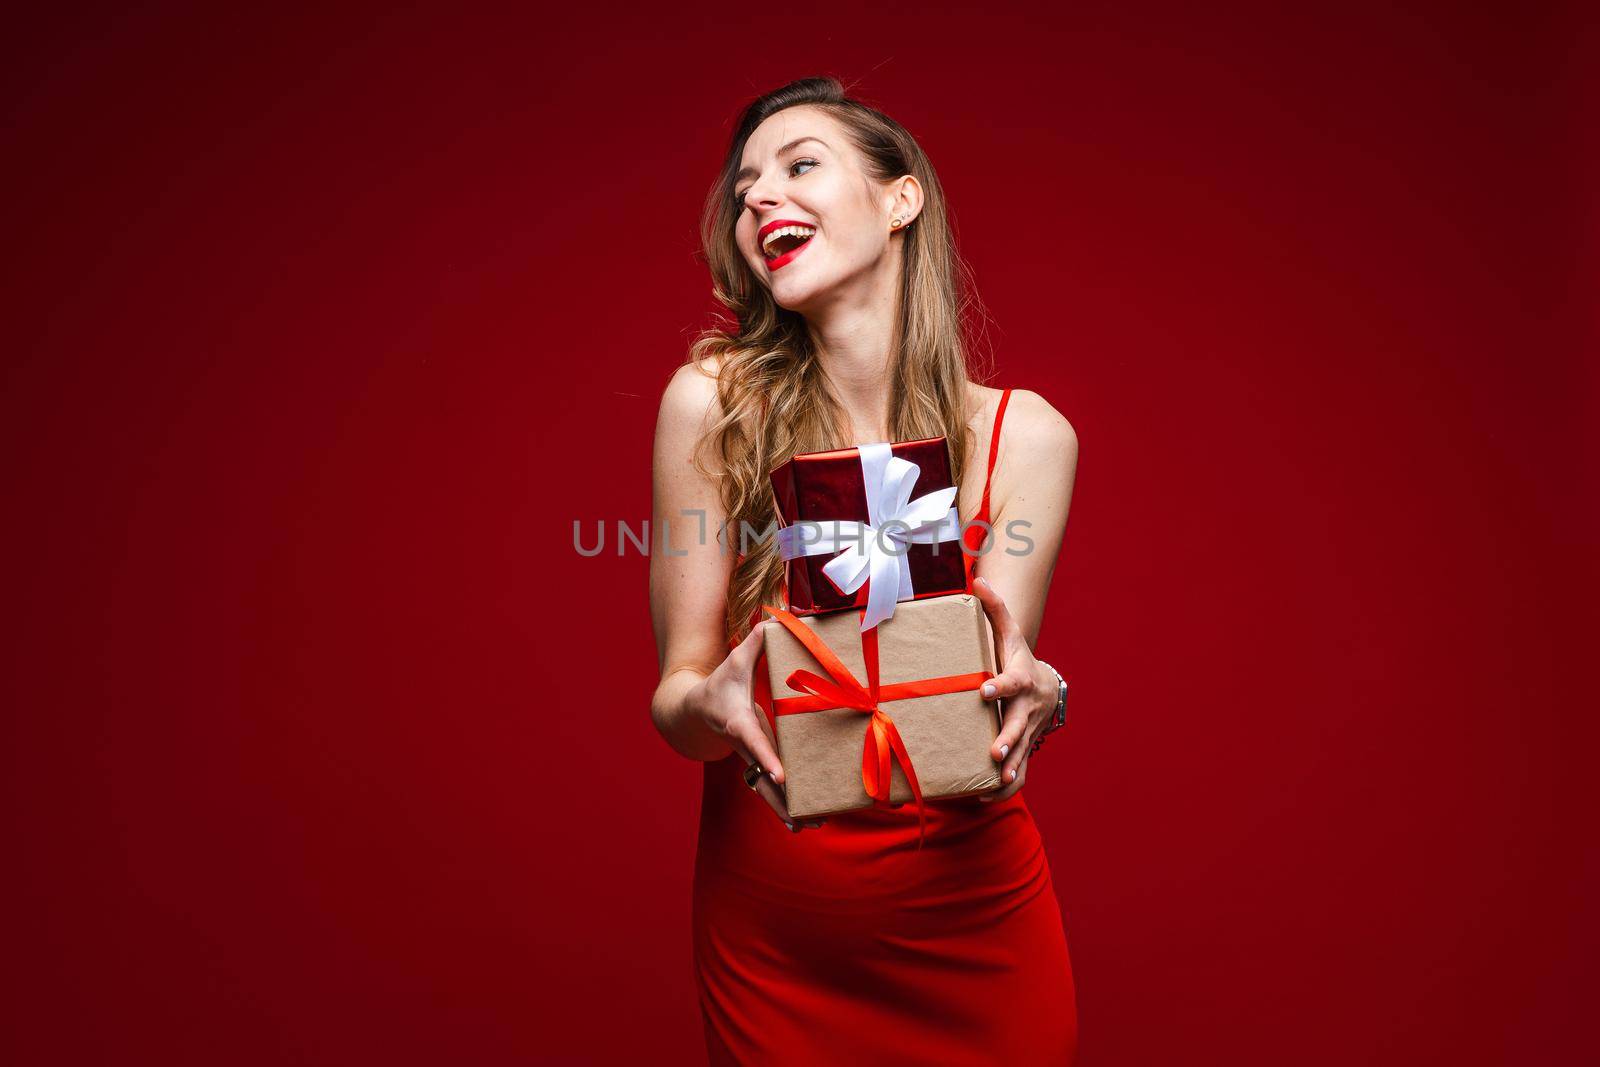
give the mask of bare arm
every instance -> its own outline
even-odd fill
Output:
[[[984,576],[1005,601],[1031,649],[1036,646],[1048,592],[1065,533],[1076,472],[1079,445],[1074,428],[1050,403],[1033,391],[1015,390],[1010,401],[992,496],[997,509],[993,515],[994,537],[990,550],[975,564],[975,576]]]
[[[677,371],[663,395],[654,444],[650,602],[661,676],[651,702],[652,722],[674,750],[691,759],[716,762],[734,752],[768,772],[754,788],[793,831],[822,823],[795,824],[789,817],[780,787],[785,775],[765,718],[753,702],[753,675],[763,644],[759,626],[731,652],[725,643],[726,587],[735,562],[734,549],[717,536],[726,517],[715,482],[693,465],[693,451],[719,412],[714,380],[690,365]]]
[[[1048,591],[1064,536],[1076,471],[1078,451],[1077,435],[1068,421],[1037,393],[1019,390],[1013,393],[996,473],[993,499],[998,502],[991,546],[974,568],[974,587],[994,626],[1001,670],[984,693],[1005,699],[1005,721],[990,755],[1002,763],[1003,788],[982,798],[986,801],[1002,800],[1019,790],[1026,780],[1028,748],[1053,711],[1057,692],[1056,674],[1034,657]]]
[[[662,398],[653,446],[652,543],[649,577],[650,605],[661,677],[650,707],[654,724],[673,748],[690,759],[717,760],[733,751],[727,739],[717,736],[701,715],[689,714],[686,697],[722,663],[729,651],[723,641],[725,590],[735,560],[720,547],[716,537],[724,514],[716,485],[692,465],[692,449],[718,414],[715,380],[686,365],[675,373]]]

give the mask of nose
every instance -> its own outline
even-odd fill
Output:
[[[755,179],[751,186],[747,188],[744,198],[745,202],[753,208],[774,205],[780,202],[775,192],[775,187],[764,173]]]

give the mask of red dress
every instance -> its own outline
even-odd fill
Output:
[[[1022,795],[986,805],[975,797],[929,801],[927,840],[919,853],[916,807],[873,808],[829,816],[821,829],[792,833],[742,780],[743,759],[736,754],[704,765],[703,798],[693,893],[694,964],[711,1064],[1071,1064],[1077,1051],[1075,992],[1063,925],[1040,835]],[[997,410],[981,507],[976,518],[989,522],[989,494],[1008,389]],[[757,701],[771,718],[764,663],[757,666]],[[988,528],[974,525],[967,530],[969,547],[980,545]]]

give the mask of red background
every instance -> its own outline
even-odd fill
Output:
[[[694,226],[738,105],[793,76],[836,72],[918,134],[939,169],[991,315],[997,384],[1037,389],[1075,424],[1082,443],[1077,494],[1040,645],[1076,681],[1072,727],[1041,754],[1026,790],[1051,855],[1079,982],[1083,1064],[1561,1063],[1594,988],[1593,852],[1578,849],[1594,700],[1575,675],[1594,638],[1593,320],[1586,192],[1598,175],[1576,138],[1596,103],[1577,83],[1594,27],[1522,5],[1421,10],[1077,4],[1059,8],[720,6],[665,17],[585,5],[568,11],[64,14],[7,32],[4,435],[8,541],[5,774],[10,915],[3,1057],[10,1062],[696,1062],[702,1055],[687,922],[700,768],[668,750],[646,713],[656,674],[642,556],[577,557],[571,524],[647,518],[651,435],[659,392],[711,305]]]

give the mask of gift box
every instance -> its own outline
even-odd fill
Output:
[[[917,803],[919,816],[925,815],[922,801],[986,792],[1001,785],[1000,766],[989,754],[1001,724],[1001,701],[981,698],[979,687],[996,673],[993,633],[980,601],[969,593],[902,602],[893,619],[861,632],[857,612],[805,616],[767,607],[773,618],[762,623],[766,669],[772,697],[771,720],[784,771],[787,806],[792,818],[805,819],[882,804]]]
[[[892,616],[897,602],[968,592],[967,575],[946,438],[938,437],[915,441],[875,444],[796,455],[769,474],[780,519],[778,546],[785,563],[789,612],[802,616],[867,607],[864,629]]]

